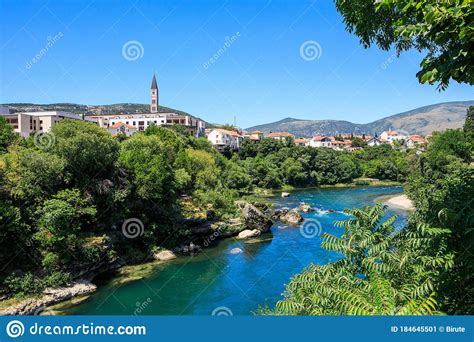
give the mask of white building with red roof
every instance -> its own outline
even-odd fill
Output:
[[[266,135],[267,138],[270,138],[278,140],[282,140],[287,139],[294,138],[294,135],[288,132],[271,132]]]
[[[403,134],[397,131],[391,130],[387,130],[389,131],[385,131],[380,134],[380,138],[383,142],[383,140],[387,141],[391,144],[396,140],[405,140],[409,137],[405,134]]]
[[[231,149],[238,150],[240,147],[243,136],[235,131],[218,128],[214,128],[207,131],[206,133],[208,141],[210,141],[213,146],[220,150],[227,148],[227,147]]]
[[[120,121],[112,125],[107,128],[108,132],[114,136],[115,136],[119,134],[123,134],[127,136],[131,136],[132,134],[136,133],[137,129],[136,127]]]

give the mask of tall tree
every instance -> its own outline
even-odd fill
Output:
[[[474,106],[470,106],[467,111],[466,119],[463,128],[466,137],[471,144],[472,145],[474,145]]]

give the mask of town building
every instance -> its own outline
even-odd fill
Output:
[[[136,131],[143,131],[151,125],[164,126],[182,125],[188,129],[189,134],[197,137],[199,136],[203,136],[205,131],[205,122],[189,115],[185,115],[173,113],[145,113],[141,114],[116,114],[100,115],[90,116],[98,122],[99,126],[106,129],[120,122],[132,126],[136,128]]]
[[[156,80],[156,76],[154,73],[153,77],[150,92],[151,101],[150,104],[150,112],[152,113],[156,113],[158,112],[159,104],[159,99],[158,88]]]
[[[206,126],[204,121],[187,114],[179,114],[171,112],[159,112],[159,106],[158,97],[159,95],[157,83],[155,74],[153,76],[150,92],[150,113],[122,114],[117,114],[95,115],[90,117],[98,122],[99,126],[108,130],[111,127],[119,123],[122,123],[126,125],[133,126],[135,129],[132,134],[138,131],[143,131],[151,125],[164,126],[182,125],[188,130],[189,134],[195,136],[195,137],[204,136]]]
[[[38,132],[41,133],[48,132],[54,124],[66,118],[69,119],[83,120],[96,122],[95,118],[85,117],[80,114],[75,114],[58,111],[45,111],[41,112],[34,112],[2,113],[0,115],[5,118],[7,122],[14,128],[14,131],[23,137],[27,137],[34,133]]]
[[[309,144],[309,146],[314,147],[328,147],[328,148],[332,147],[332,141],[334,140],[329,137],[322,136],[318,135],[319,136],[314,136],[310,139]]]
[[[267,138],[270,138],[278,140],[284,140],[294,138],[294,135],[288,132],[272,132],[266,135]]]
[[[347,149],[351,147],[351,141],[346,139],[347,140],[338,140],[334,138],[333,138],[331,142],[331,147],[335,150],[343,150]]]
[[[253,141],[258,141],[262,140],[264,136],[263,132],[257,130],[249,133],[243,136],[247,138],[248,138]]]
[[[393,130],[387,130],[389,131],[385,131],[380,134],[380,138],[382,141],[385,140],[389,142],[387,143],[393,144],[394,141],[399,140],[405,140],[409,137],[405,135]]]
[[[366,141],[368,146],[377,146],[381,145],[385,143],[389,143],[387,141],[383,141],[379,138],[377,137],[373,137],[367,140]]]
[[[309,139],[302,138],[298,138],[294,140],[295,145],[300,146],[308,146],[309,144]]]
[[[221,151],[227,148],[234,150],[239,150],[243,137],[242,135],[235,131],[217,128],[213,128],[215,129],[210,129],[206,131],[207,138],[215,148]]]
[[[135,133],[136,133],[137,129],[137,128],[131,125],[121,122],[117,122],[107,128],[108,132],[114,136],[118,136],[116,135],[122,134],[126,136],[130,136]]]
[[[427,142],[425,138],[423,136],[419,135],[412,135],[406,140],[406,144],[405,142],[407,148],[413,148],[423,145]]]

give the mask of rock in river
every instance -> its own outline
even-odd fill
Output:
[[[315,210],[308,204],[303,202],[301,204],[300,202],[299,209],[303,212],[310,212]]]
[[[279,217],[279,219],[283,222],[291,224],[296,225],[303,221],[303,219],[297,208],[290,210],[285,214]]]
[[[242,249],[238,248],[233,248],[230,250],[230,254],[239,254],[243,252]]]
[[[273,222],[269,216],[264,213],[259,209],[250,203],[239,201],[237,204],[241,211],[243,218],[245,228],[251,230],[257,230],[261,233],[268,232]]]
[[[153,254],[154,258],[154,259],[160,261],[165,261],[170,260],[176,258],[176,256],[172,251],[168,250],[162,250]]]
[[[289,197],[291,194],[288,192],[282,192],[281,195],[282,198]]]
[[[261,234],[260,230],[257,229],[251,230],[248,229],[243,231],[238,234],[237,239],[247,239],[253,237],[259,236]]]

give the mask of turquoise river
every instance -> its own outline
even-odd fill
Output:
[[[209,315],[215,310],[224,314],[231,312],[235,315],[249,315],[261,305],[273,306],[282,296],[285,285],[295,273],[299,272],[310,263],[324,264],[337,259],[339,255],[320,248],[321,237],[309,231],[313,228],[319,229],[317,224],[312,227],[307,226],[308,232],[304,233],[303,227],[292,227],[276,222],[272,227],[272,234],[267,234],[258,240],[242,241],[231,239],[220,241],[215,247],[207,248],[197,255],[190,257],[180,257],[167,263],[155,263],[146,265],[146,273],[132,281],[122,282],[117,277],[99,282],[99,289],[87,298],[63,304],[56,309],[56,313],[69,314],[108,315]],[[336,188],[296,191],[288,198],[270,198],[276,207],[296,207],[301,202],[305,202],[319,210],[302,215],[311,222],[319,222],[322,231],[340,235],[343,228],[337,228],[332,224],[336,220],[342,220],[348,217],[341,211],[347,208],[359,207],[373,204],[383,196],[394,195],[403,191],[402,187],[359,187],[355,188]],[[390,207],[389,214],[399,215],[395,225],[400,228],[405,222],[407,213]],[[236,254],[229,253],[233,248],[240,248],[243,252]]]

